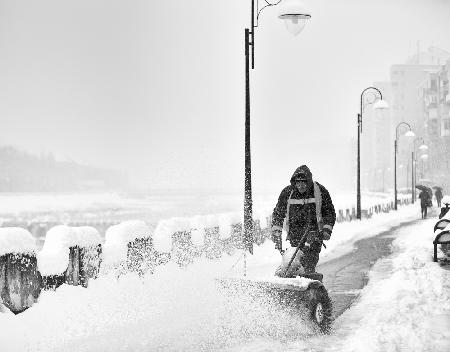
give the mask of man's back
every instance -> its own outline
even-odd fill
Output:
[[[429,195],[428,192],[425,191],[421,191],[420,195],[419,193],[419,197],[421,200],[421,205],[423,206],[427,206],[428,204],[429,199]]]

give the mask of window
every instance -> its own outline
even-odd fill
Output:
[[[445,130],[449,130],[450,132],[450,119],[443,119],[443,127]]]
[[[449,136],[450,134],[450,119],[446,118],[448,119],[442,119],[441,128],[441,136]]]

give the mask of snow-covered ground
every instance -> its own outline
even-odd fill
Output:
[[[433,225],[437,219],[429,219],[412,226],[402,227],[394,233],[393,254],[377,262],[371,271],[369,284],[362,290],[356,303],[335,321],[333,333],[328,336],[316,336],[310,326],[297,318],[279,312],[273,307],[255,306],[253,302],[241,301],[230,307],[225,293],[217,289],[215,277],[239,273],[242,269],[242,259],[239,254],[211,261],[200,258],[192,265],[184,269],[172,264],[158,267],[154,274],[140,278],[134,274],[123,275],[118,279],[112,274],[90,282],[89,289],[64,285],[55,292],[42,292],[38,303],[23,313],[16,316],[4,310],[0,315],[0,351],[208,351],[212,350],[257,351],[447,351],[450,344],[450,272],[432,261]],[[321,262],[329,260],[351,250],[355,240],[375,235],[403,222],[421,217],[418,204],[391,213],[376,215],[372,219],[359,222],[337,224],[327,249],[322,252]],[[271,275],[281,259],[270,241],[255,249],[255,255],[246,257],[249,276]]]

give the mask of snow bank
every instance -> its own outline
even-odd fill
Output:
[[[128,243],[140,238],[148,238],[152,237],[151,229],[144,221],[138,220],[129,220],[131,221],[126,221],[108,228],[105,235],[105,242],[103,248],[103,257],[105,265],[109,265],[126,261],[127,257],[127,253]]]
[[[377,263],[371,272],[369,284],[363,289],[359,302],[340,317],[342,323],[338,324],[338,328],[350,332],[340,351],[446,351],[450,345],[450,272],[441,268],[438,264],[432,262],[432,241],[434,236],[432,230],[435,218],[421,223],[411,232],[411,227],[402,229],[397,233],[398,238],[393,242],[394,255]]]
[[[445,197],[444,195],[441,201],[441,204],[445,205],[446,204],[450,204],[450,197],[449,195],[445,195]]]
[[[42,250],[37,254],[38,264],[38,269],[42,275],[46,276],[51,275],[57,275],[66,271],[69,261],[69,248],[72,247],[77,246],[86,248],[91,246],[95,246],[103,242],[98,231],[94,228],[89,226],[75,227],[71,227],[64,225],[59,225],[52,228],[47,232],[44,244]]]
[[[37,251],[36,243],[34,238],[28,230],[22,228],[14,227],[5,227],[0,229],[0,256],[10,253],[35,254]]]

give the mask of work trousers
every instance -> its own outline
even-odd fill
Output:
[[[307,236],[308,242],[312,244],[309,246],[303,246],[303,243],[299,243],[299,239],[294,238],[289,240],[292,247],[302,246],[301,250],[304,254],[301,259],[301,263],[306,273],[310,273],[314,272],[317,264],[319,260],[319,254],[321,250],[322,246],[322,241],[317,236],[317,232],[310,231],[312,232]]]
[[[426,206],[421,205],[421,209],[422,219],[426,218],[427,216],[427,206],[425,205]]]

